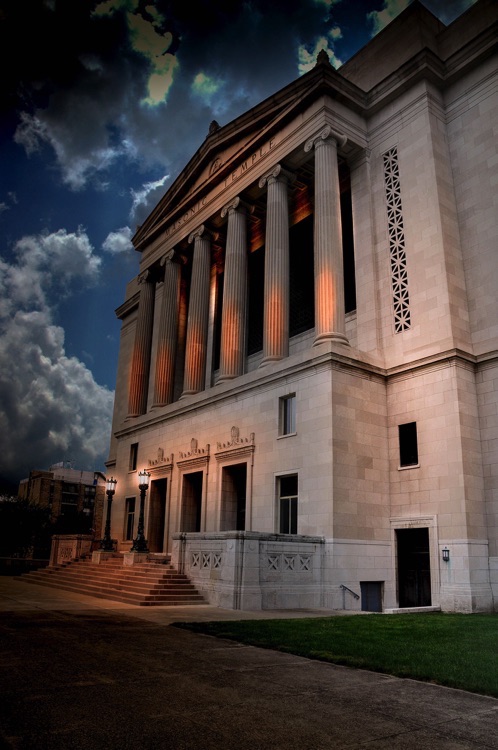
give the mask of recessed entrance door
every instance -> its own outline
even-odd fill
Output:
[[[151,552],[159,553],[164,551],[163,547],[164,543],[165,528],[166,506],[167,479],[160,479],[151,482],[151,486],[149,496],[149,514],[148,537],[148,545]]]
[[[246,501],[247,469],[247,464],[243,463],[231,466],[224,467],[222,471],[221,508],[220,531],[239,530],[245,530]]]
[[[181,526],[180,530],[186,532],[199,532],[201,529],[202,488],[203,488],[203,471],[185,474],[183,478],[182,499]]]
[[[429,543],[429,528],[417,528],[415,529],[396,529],[398,569],[398,584],[399,608],[431,606],[430,558]]]

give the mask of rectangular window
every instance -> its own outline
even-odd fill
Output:
[[[135,497],[126,498],[125,525],[125,541],[133,540],[134,536],[135,505],[136,502]]]
[[[279,532],[285,534],[297,534],[297,519],[298,497],[298,475],[290,475],[278,478],[279,526]]]
[[[282,436],[296,433],[296,394],[290,394],[287,396],[280,398],[279,403],[280,414],[279,415],[279,435]]]
[[[409,423],[398,425],[399,437],[399,455],[400,467],[418,465],[418,452],[417,429],[416,422]]]
[[[130,444],[129,470],[130,471],[136,471],[137,467],[138,451],[138,443]]]

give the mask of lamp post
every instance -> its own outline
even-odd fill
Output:
[[[112,477],[106,481],[106,492],[108,500],[107,503],[107,515],[104,536],[100,544],[100,549],[106,551],[113,551],[113,544],[111,536],[111,512],[112,502],[115,491],[117,480]]]
[[[145,539],[144,532],[144,514],[145,498],[149,483],[150,473],[145,470],[141,470],[138,475],[139,479],[140,499],[140,508],[137,533],[137,536],[134,540],[131,549],[132,552],[148,552],[147,540]]]

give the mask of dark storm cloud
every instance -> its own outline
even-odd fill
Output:
[[[75,234],[60,230],[56,232],[24,237],[15,244],[13,261],[9,262],[0,258],[0,475],[17,481],[32,468],[42,468],[65,458],[78,458],[78,468],[91,468],[105,460],[108,444],[113,398],[112,392],[96,383],[90,370],[77,358],[67,356],[64,347],[64,330],[54,323],[54,311],[57,301],[70,296],[74,288],[82,288],[95,284],[100,276],[101,260],[97,257],[85,232],[80,229]]]
[[[180,167],[201,143],[214,116],[226,122],[297,76],[297,53],[299,44],[312,41],[326,28],[327,4],[313,0],[234,2],[170,2],[140,3],[136,0],[95,3],[76,1],[52,4],[36,1],[27,5],[7,0],[1,25],[3,37],[11,39],[14,53],[4,66],[9,73],[5,82],[7,102],[16,107],[16,140],[30,153],[47,145],[51,147],[66,183],[73,188],[82,188],[88,179],[106,171],[119,159],[138,160],[144,166]],[[211,82],[211,96],[200,95],[192,85],[197,75]]]

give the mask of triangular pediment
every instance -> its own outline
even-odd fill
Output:
[[[206,139],[141,227],[137,231],[133,241],[137,250],[143,250],[149,242],[161,232],[166,225],[194,210],[201,199],[212,187],[227,179],[236,164],[239,169],[249,166],[263,154],[263,150],[271,147],[272,139],[285,124],[295,116],[296,111],[326,93],[337,99],[347,99],[350,106],[352,99],[356,101],[355,108],[361,109],[363,92],[346,80],[323,57],[311,71],[223,127],[212,123]]]

